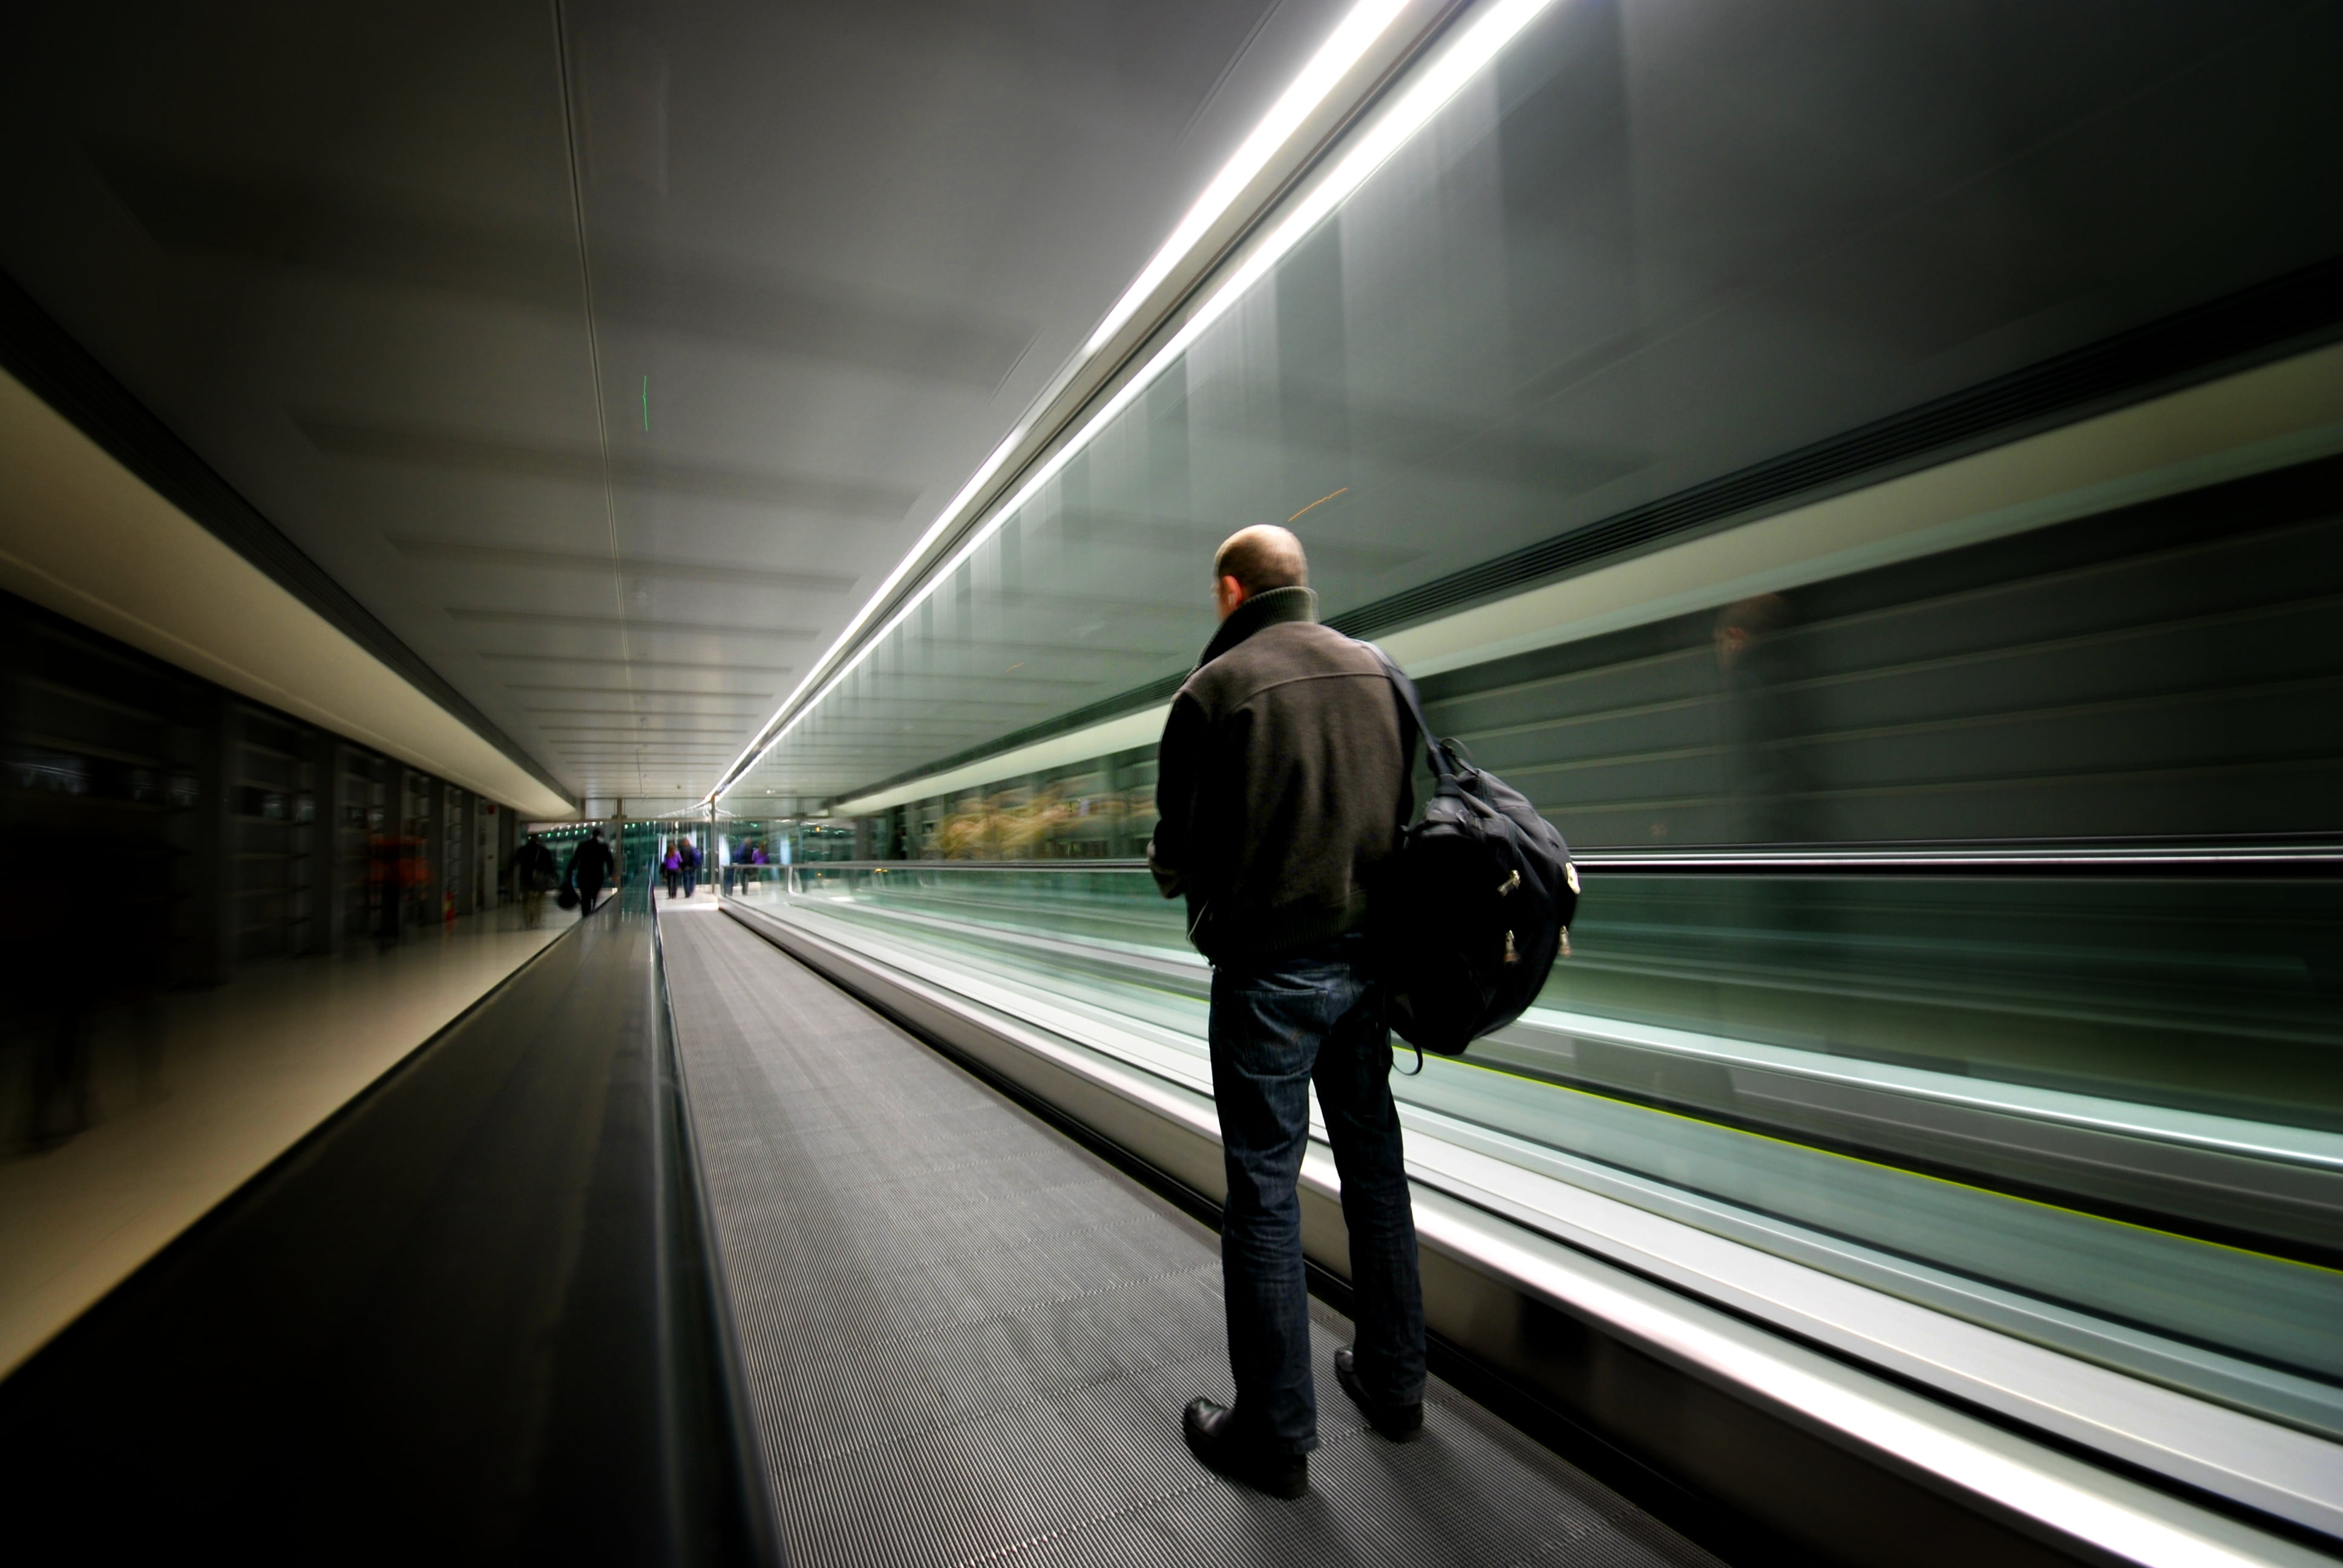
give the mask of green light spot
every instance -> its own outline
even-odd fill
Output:
[[[641,409],[643,428],[647,433],[650,427],[648,401],[648,377],[646,374],[641,379]]]

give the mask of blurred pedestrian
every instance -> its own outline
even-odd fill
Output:
[[[1198,1397],[1184,1410],[1184,1435],[1200,1462],[1281,1499],[1308,1492],[1307,1455],[1319,1442],[1297,1180],[1307,1143],[1313,1082],[1339,1172],[1354,1296],[1355,1342],[1334,1356],[1338,1382],[1383,1436],[1402,1442],[1420,1432],[1426,1363],[1418,1256],[1399,1121],[1388,1080],[1393,1063],[1383,997],[1366,930],[1370,897],[1412,812],[1413,731],[1375,651],[1318,623],[1300,541],[1282,528],[1252,527],[1223,543],[1212,568],[1221,627],[1173,701],[1159,750],[1159,822],[1147,858],[1163,895],[1186,897],[1192,940],[1214,965],[1207,1035],[1227,1181],[1222,1246],[1233,1405]]]
[[[599,826],[596,827],[587,840],[579,844],[571,856],[565,878],[576,890],[579,900],[581,915],[593,913],[599,895],[615,867],[615,859]]]
[[[538,834],[531,834],[515,855],[515,875],[522,902],[525,923],[533,929],[541,923],[546,894],[552,890],[558,879],[558,871],[553,854]]]
[[[37,820],[12,825],[10,854],[0,867],[0,966],[7,982],[9,1030],[29,1031],[32,1044],[30,1121],[25,1130],[32,1149],[53,1149],[92,1125],[94,1104],[93,1017],[97,1000],[113,988],[111,940],[118,930],[98,884],[83,876],[57,879],[58,868],[78,864],[82,851],[67,824]]]
[[[679,880],[682,873],[683,862],[681,855],[674,840],[669,839],[662,863],[667,896],[670,900],[676,897]]]
[[[1737,600],[1717,613],[1713,634],[1721,687],[1726,783],[1736,811],[1730,829],[1737,843],[1771,847],[1804,844],[1816,837],[1812,820],[1813,782],[1806,773],[1804,740],[1811,744],[1797,653],[1797,617],[1790,600],[1778,593]]]
[[[701,854],[695,841],[688,838],[683,840],[680,849],[683,897],[688,900],[694,896],[701,862]]]
[[[1713,633],[1720,685],[1726,834],[1737,845],[1774,848],[1799,847],[1827,837],[1819,816],[1822,797],[1809,766],[1815,740],[1796,608],[1785,595],[1771,593],[1738,600],[1717,612]],[[1814,942],[1826,940],[1843,900],[1809,879],[1757,876],[1722,879],[1715,921],[1724,960],[1751,974],[1776,973],[1809,961]],[[1690,1078],[1703,1086],[1693,1102],[1718,1106],[1735,1103],[1734,1074],[1712,1063],[1704,1069],[1687,1059],[1669,1065],[1672,1087]]]

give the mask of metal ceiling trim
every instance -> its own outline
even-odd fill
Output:
[[[564,801],[578,804],[567,788],[309,557],[73,337],[13,278],[0,272],[0,366],[146,487]]]
[[[2322,347],[2343,337],[2343,256],[2317,263],[1614,515],[1330,618],[1328,623],[1353,636],[1377,636],[1708,530],[1718,531],[1823,499]]]
[[[1378,638],[1673,547],[1877,486],[1951,461],[2311,352],[2343,339],[2343,257],[2334,257],[1881,419],[1328,618],[1328,624],[1350,636]],[[907,784],[1107,722],[1165,701],[1185,681],[1185,671],[1169,675],[833,798],[835,803],[899,792]]]

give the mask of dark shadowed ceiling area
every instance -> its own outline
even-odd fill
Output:
[[[59,7],[19,18],[0,71],[9,153],[0,174],[0,267],[358,601],[582,800],[646,809],[699,795],[1062,365],[1341,13],[1329,0],[990,0],[985,4],[641,5],[577,4]]]

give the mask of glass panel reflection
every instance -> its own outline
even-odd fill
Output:
[[[1493,1151],[1583,1187],[1999,1330],[2309,1429],[2343,1432],[2343,1098],[2331,1066],[2343,1044],[2332,955],[2343,950],[2343,879],[2311,877],[1693,873],[1594,861],[1570,959],[1523,1022],[1401,1081],[1401,1100],[1452,1136],[1497,1135]],[[792,917],[890,943],[1058,1017],[1140,1030],[1120,1054],[1151,1070],[1208,1084],[1202,1041],[1208,973],[1142,868],[860,863],[799,866],[752,895]],[[1078,1034],[1115,1050],[1113,1027]]]

